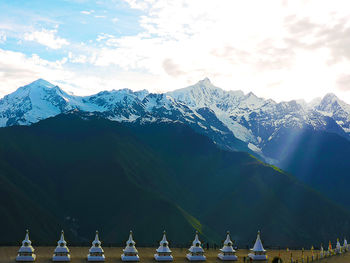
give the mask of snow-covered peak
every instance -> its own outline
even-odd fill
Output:
[[[169,95],[179,101],[183,102],[192,107],[206,107],[216,101],[218,97],[222,97],[224,95],[224,91],[221,89],[216,87],[212,84],[208,78],[202,80],[191,86],[166,93]]]
[[[205,78],[199,81],[198,80],[198,84],[200,84],[202,86],[210,86],[208,87],[212,86],[213,86],[213,85],[209,78],[207,77],[205,77]]]
[[[256,109],[259,108],[265,104],[266,104],[266,101],[262,98],[257,97],[254,93],[250,92],[248,94],[243,97],[240,101],[240,108]]]
[[[338,98],[335,94],[331,93],[327,93],[317,105],[315,105],[316,110],[327,113],[331,116],[340,112],[350,114],[350,106],[346,103]]]
[[[324,96],[323,100],[328,101],[336,101],[340,99],[333,93],[328,93]]]
[[[202,80],[191,86],[166,93],[178,101],[182,102],[191,107],[198,108],[209,107],[217,105],[219,108],[222,103],[225,106],[229,104],[237,104],[237,101],[244,97],[243,92],[239,91],[225,91],[222,89],[213,85],[208,78]]]
[[[339,125],[346,133],[350,135],[350,106],[332,94],[328,94],[323,98],[307,103],[303,101],[276,102],[270,99],[259,98],[252,92],[245,94],[241,91],[226,91],[212,84],[210,79],[206,78],[191,86],[166,93],[156,94],[150,93],[146,90],[134,91],[127,89],[98,92],[98,94],[83,97],[71,95],[65,92],[58,87],[42,79],[37,80],[0,99],[0,127],[15,125],[28,125],[43,119],[76,109],[83,112],[95,113],[112,120],[132,122],[139,120],[141,124],[146,121],[180,121],[187,124],[210,137],[217,143],[227,146],[228,136],[242,140],[252,150],[258,153],[263,153],[265,146],[275,138],[281,128],[313,127],[315,129],[325,130],[329,129],[329,117],[333,118],[335,125]],[[235,149],[233,140],[229,148]]]
[[[149,94],[148,90],[144,90],[146,89],[142,90],[136,91],[133,93],[141,100],[142,100]]]
[[[14,92],[4,97],[0,102],[0,126],[4,126],[16,124],[28,124],[37,122],[39,120],[54,116],[60,113],[64,110],[72,110],[71,100],[76,100],[74,96],[69,95],[58,87],[42,79],[39,79],[25,86],[19,88]]]
[[[33,88],[39,87],[43,87],[50,88],[56,86],[51,83],[43,79],[40,78],[27,85],[25,86]]]
[[[49,82],[42,79],[39,79],[27,85],[23,86],[19,88],[14,92],[4,97],[10,98],[14,98],[16,97],[18,98],[22,97],[27,96],[32,93],[42,93],[55,87],[55,85],[54,85]]]

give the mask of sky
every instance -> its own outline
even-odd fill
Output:
[[[76,95],[89,95],[104,90],[127,88],[134,90],[146,89],[152,92],[163,92],[189,86],[207,77],[217,86],[227,90],[241,90],[246,93],[252,92],[261,97],[273,99],[277,101],[297,99],[311,100],[332,92],[350,104],[350,2],[346,0],[271,0],[267,1],[255,0],[94,0],[1,0],[0,5],[0,97],[5,95],[39,78],[45,79]]]

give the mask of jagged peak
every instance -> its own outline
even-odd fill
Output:
[[[5,96],[4,99],[21,98],[28,96],[31,94],[35,93],[36,94],[40,93],[44,93],[48,90],[52,90],[50,89],[56,90],[57,95],[67,95],[66,93],[57,86],[43,79],[38,79],[28,84],[20,87],[15,91]]]
[[[327,105],[332,104],[336,102],[340,103],[340,99],[333,93],[327,93],[322,99],[320,102],[320,105]]]
[[[213,90],[217,90],[217,89],[221,90],[221,89],[213,85],[209,78],[205,78],[201,80],[196,83],[196,84],[190,87],[195,88],[199,89],[198,88],[202,90],[209,89]]]
[[[56,86],[51,83],[41,78],[40,78],[27,85],[25,86],[30,87],[41,87],[43,86],[49,88],[55,87]]]
[[[185,87],[186,88],[177,89],[173,91],[167,92],[167,94],[175,95],[180,94],[184,92],[187,93],[187,92],[202,93],[206,93],[206,91],[212,91],[216,90],[223,91],[222,89],[215,86],[212,83],[209,79],[210,78],[205,78],[192,85]]]
[[[254,98],[258,98],[254,93],[250,91],[251,92],[247,93],[246,97],[249,98],[250,97]]]
[[[323,97],[326,98],[333,98],[338,99],[338,97],[333,93],[328,93]]]
[[[333,93],[327,93],[322,99],[322,101],[326,101],[328,102],[333,101],[331,102],[338,101],[339,101],[339,98]]]
[[[209,78],[207,77],[205,77],[205,78],[199,81],[198,82],[198,83],[206,85],[213,85]]]

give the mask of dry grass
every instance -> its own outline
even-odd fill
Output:
[[[11,263],[15,262],[15,258],[17,253],[18,247],[0,247],[0,263]],[[71,263],[86,263],[86,257],[88,253],[88,247],[70,247],[72,259]],[[50,263],[54,247],[36,247],[35,251],[37,258],[36,262],[41,263]],[[106,247],[105,249],[106,263],[121,263],[120,256],[122,253],[122,248],[116,247]],[[156,248],[138,248],[141,262],[150,263],[155,263],[153,256]],[[318,261],[324,263],[350,263],[350,252],[343,255],[336,256]],[[173,250],[174,262],[189,263],[185,258],[188,249],[174,248]],[[284,262],[290,262],[290,252],[274,250],[268,251],[269,261],[270,263],[274,257],[280,255]],[[211,249],[210,250],[206,250],[207,262],[212,263],[220,263],[221,261],[217,259],[218,250]],[[238,262],[243,262],[243,257],[247,256],[248,250],[237,250]],[[301,263],[301,250],[297,251],[292,251],[294,260],[297,259],[299,263]],[[311,251],[305,251],[305,263],[308,255],[311,259]]]

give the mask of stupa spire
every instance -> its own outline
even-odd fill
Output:
[[[201,245],[201,243],[199,239],[198,232],[199,231],[196,231],[195,238],[193,242],[192,243],[195,247],[197,244]]]
[[[252,253],[250,253],[249,252],[248,257],[252,258],[253,262],[255,260],[265,261],[263,260],[267,261],[267,258],[266,251],[263,247],[262,240],[261,242],[260,235],[260,231],[258,231],[256,240],[254,245],[252,249],[251,248]]]
[[[92,245],[97,246],[95,245],[100,246],[101,245],[101,241],[99,239],[99,232],[96,230],[94,242],[93,240]]]
[[[59,242],[58,240],[58,245],[62,245],[60,244],[66,245],[67,243],[64,238],[64,232],[62,229],[61,234],[61,236]]]
[[[32,242],[30,240],[29,235],[29,231],[27,228],[24,240],[22,241],[22,245],[25,246],[30,246]]]
[[[260,231],[258,231],[257,236],[257,238],[253,248],[252,251],[259,252],[263,252],[266,250],[263,247],[262,242],[260,238]]]
[[[31,245],[32,243],[29,237],[29,230],[26,230],[26,232],[24,240],[22,241],[22,245],[18,251],[18,254],[16,258],[16,261],[25,261],[27,262],[31,261],[35,261],[36,257],[36,256],[34,253],[34,249]]]
[[[160,245],[167,244],[168,246],[168,242],[166,238],[166,232],[164,229],[163,233],[163,237],[161,241],[160,240]]]
[[[129,238],[126,243],[128,245],[132,244],[134,246],[136,244],[133,239],[132,233],[131,229],[129,233]]]
[[[235,254],[236,252],[233,248],[233,243],[231,240],[229,231],[227,231],[226,234],[226,239],[225,239],[223,247],[219,250],[222,252],[218,254],[218,258],[222,260],[235,261],[237,260],[237,256]]]
[[[171,255],[171,251],[168,245],[169,245],[169,241],[168,243],[166,236],[166,231],[163,231],[163,235],[162,239],[159,243],[160,245],[158,249],[156,249],[157,254],[154,254],[154,257],[156,261],[173,261],[173,256]]]
[[[230,237],[230,233],[231,232],[227,231],[226,236],[226,238],[224,242],[224,245],[231,246],[232,246],[232,242]]]
[[[29,238],[29,231],[27,228],[25,238],[23,241],[23,243],[26,242],[30,244],[31,244],[31,242]]]

